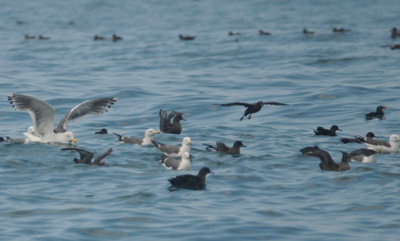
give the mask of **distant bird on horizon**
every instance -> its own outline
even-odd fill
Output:
[[[255,113],[256,113],[261,110],[261,108],[265,105],[266,105],[287,106],[288,104],[281,103],[277,102],[268,102],[258,101],[258,102],[250,104],[242,102],[236,102],[224,104],[218,104],[221,106],[229,106],[238,105],[246,107],[245,113],[243,115],[240,119],[241,122],[245,116],[248,116],[248,119],[251,119],[252,114]]]
[[[332,32],[335,32],[333,33],[338,32],[343,33],[344,32],[348,32],[352,30],[349,29],[339,28],[333,27]]]
[[[180,34],[179,36],[180,40],[194,40],[195,38],[195,36],[184,36]]]
[[[93,38],[94,41],[100,40],[104,40],[105,38],[101,36],[97,35],[96,34]]]
[[[336,125],[332,125],[330,129],[326,129],[322,127],[318,126],[316,130],[314,130],[315,135],[333,136],[336,136],[336,131],[343,131]]]
[[[30,36],[26,34],[24,36],[25,39],[34,39],[37,37],[33,36]]]
[[[348,162],[350,160],[347,154],[347,153],[342,152],[342,159],[340,163],[338,163],[334,162],[330,154],[327,152],[321,149],[320,150],[318,146],[315,146],[311,147],[306,147],[300,150],[301,151],[303,156],[312,156],[317,157],[319,158],[321,162],[319,164],[321,170],[326,171],[335,171],[339,172],[346,171],[350,169]]]
[[[273,35],[271,33],[263,31],[264,30],[259,30],[259,35]]]
[[[112,37],[112,41],[115,42],[123,39],[121,38],[123,37],[118,36],[115,34],[113,34]]]
[[[60,149],[63,151],[70,150],[77,151],[80,155],[80,159],[76,158],[74,158],[74,162],[77,164],[85,164],[95,166],[105,166],[106,164],[105,162],[101,162],[102,159],[111,154],[112,150],[112,148],[108,149],[107,152],[104,153],[96,158],[92,164],[92,161],[91,161],[94,155],[94,154],[88,151],[82,149],[74,148],[64,148]]]
[[[308,31],[305,27],[303,30],[303,34],[313,35],[315,33],[312,31]]]
[[[228,34],[229,36],[242,35],[242,33],[238,32],[235,33],[231,31],[229,31]]]
[[[41,35],[38,35],[38,39],[41,40],[48,40],[51,38],[49,37],[45,37]]]
[[[99,131],[95,132],[95,134],[108,134],[108,133],[107,129],[104,128]]]

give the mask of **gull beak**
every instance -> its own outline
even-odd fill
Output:
[[[71,140],[72,142],[77,143],[77,140],[75,138]]]
[[[155,131],[154,134],[160,134],[160,132],[159,131]]]
[[[192,142],[188,142],[188,145],[192,145]]]
[[[182,118],[183,121],[185,121],[187,120]]]

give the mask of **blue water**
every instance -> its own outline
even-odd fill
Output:
[[[400,53],[381,46],[400,42],[390,38],[390,28],[400,25],[400,2],[395,0],[381,1],[316,1],[308,0],[234,1],[230,0],[210,1],[119,1],[60,1],[41,0],[37,1],[1,1],[0,13],[0,136],[20,137],[32,123],[27,112],[15,111],[7,101],[7,95],[13,93],[27,94],[45,100],[56,108],[56,122],[71,108],[86,99],[114,96],[120,99],[105,115],[87,117],[68,125],[78,141],[77,147],[92,151],[96,156],[113,146],[113,153],[105,159],[109,167],[94,167],[73,164],[74,153],[61,151],[58,145],[0,143],[0,240],[371,240],[400,240],[400,165],[398,153],[376,155],[373,164],[351,163],[351,170],[341,173],[320,171],[317,158],[301,157],[299,149],[312,144],[330,152],[335,161],[341,158],[340,150],[349,151],[363,147],[358,144],[343,145],[338,139],[372,131],[384,141],[393,133],[399,134]],[[168,171],[157,163],[161,153],[155,148],[120,144],[114,135],[99,136],[93,133],[103,128],[129,136],[142,136],[146,128],[158,129],[158,112],[161,108],[168,111],[176,110],[184,113],[183,131],[181,135],[160,134],[155,138],[163,143],[179,144],[184,136],[192,137],[192,170],[188,172]],[[186,190],[170,191],[167,179],[185,173],[195,174],[202,166],[208,166],[216,174],[207,176],[207,189],[199,191]],[[290,106],[266,106],[250,120],[239,121],[244,107],[221,107],[213,104],[241,101],[252,103],[260,100],[284,102]],[[207,152],[202,144],[223,141],[230,145],[239,139],[247,146],[238,157]],[[337,124],[343,130],[338,137],[315,137],[312,130],[318,126],[328,127]],[[379,105],[387,105],[385,119],[366,121],[363,114],[373,111]],[[25,40],[23,34],[49,36],[50,41]],[[343,34],[331,34],[332,27],[345,27],[353,31]],[[194,41],[178,41],[178,34],[197,36]],[[301,32],[304,27],[315,32],[315,36],[304,36]],[[123,41],[111,42],[110,38],[113,33],[123,37]],[[91,41],[95,34],[109,38],[104,41]],[[258,36],[258,29],[271,32],[272,36]],[[227,36],[228,31],[241,32],[239,36]]]

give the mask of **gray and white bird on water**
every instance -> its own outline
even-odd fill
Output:
[[[381,141],[382,140],[371,139],[361,140],[362,143],[369,149],[371,149],[382,152],[397,153],[399,150],[399,144],[400,138],[398,135],[394,134],[392,134],[389,138],[389,142]]]
[[[117,100],[117,98],[111,97],[84,101],[73,108],[62,118],[54,130],[54,119],[55,111],[53,107],[45,101],[29,96],[17,94],[8,94],[8,99],[12,105],[17,110],[28,111],[32,119],[34,128],[34,134],[28,133],[24,133],[29,142],[54,143],[70,144],[72,142],[77,142],[72,132],[68,131],[67,132],[68,122],[77,120],[91,114],[101,114],[107,111]]]
[[[178,157],[182,156],[185,152],[188,152],[190,155],[191,144],[192,146],[191,138],[189,137],[184,137],[182,141],[182,145],[167,145],[156,141],[152,141],[153,144],[165,155],[171,157]]]
[[[144,138],[139,138],[123,136],[116,133],[112,133],[115,134],[117,136],[119,141],[123,143],[129,143],[139,145],[152,145],[152,141],[154,141],[154,136],[155,134],[159,134],[161,132],[156,131],[153,129],[147,129],[145,132]]]
[[[246,107],[246,109],[243,115],[240,119],[241,122],[245,116],[248,116],[248,119],[251,119],[252,114],[255,113],[256,113],[261,110],[261,108],[265,105],[266,105],[287,106],[288,104],[281,103],[277,102],[268,102],[258,101],[258,102],[250,104],[242,102],[236,102],[224,104],[220,104],[220,106],[232,106],[237,105]]]
[[[190,170],[191,166],[190,155],[188,152],[184,152],[186,153],[183,153],[181,160],[172,158],[173,157],[167,157],[163,159],[159,160],[159,163],[163,165],[166,169],[171,170],[183,170],[187,171]]]

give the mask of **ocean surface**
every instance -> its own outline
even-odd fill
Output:
[[[396,0],[377,1],[373,0],[335,1],[295,0],[139,1],[120,0],[22,1],[1,1],[0,14],[0,137],[21,138],[32,122],[28,112],[14,110],[6,98],[13,93],[29,95],[46,101],[56,108],[56,124],[67,111],[84,100],[105,97],[117,97],[119,101],[106,113],[99,116],[89,116],[68,125],[78,141],[74,146],[93,152],[96,157],[112,147],[114,152],[104,160],[109,166],[95,167],[74,164],[73,159],[78,153],[61,151],[61,145],[0,143],[0,240],[308,240],[400,240],[400,154],[376,154],[374,163],[350,163],[351,169],[343,173],[320,171],[318,158],[302,157],[299,149],[314,144],[329,152],[334,160],[341,161],[341,152],[363,148],[361,144],[342,144],[339,139],[373,131],[381,140],[387,140],[391,134],[400,134],[400,50],[392,50],[385,45],[399,43],[400,38],[392,39],[389,32],[392,27],[400,27],[400,2]],[[188,172],[167,170],[157,163],[162,154],[155,148],[119,143],[112,132],[140,138],[147,128],[159,129],[159,109],[184,112],[182,135],[156,134],[156,140],[169,144],[179,144],[186,135],[192,138],[192,169]],[[207,176],[206,190],[170,190],[169,178],[183,174],[195,174],[205,165],[215,173]],[[290,106],[265,106],[249,120],[239,121],[245,109],[241,106],[224,107],[216,105],[238,101],[252,103],[260,100],[284,102]],[[207,151],[202,143],[213,144],[220,140],[231,146],[235,140],[240,140],[247,146],[238,157]],[[329,127],[335,123],[343,130],[337,137],[315,136],[312,130],[319,126]],[[375,110],[378,105],[387,106],[384,119],[365,120],[364,114]],[[24,34],[50,36],[50,40],[24,39]],[[179,41],[178,34],[196,36],[195,41]],[[352,30],[345,33],[332,33],[333,26]],[[109,135],[95,135],[102,128],[108,128]],[[314,31],[314,35],[302,35],[303,28]],[[123,37],[121,41],[110,41],[113,34]],[[95,35],[106,37],[104,41],[92,41]],[[259,36],[258,30],[270,32],[271,36]],[[242,34],[228,37],[228,31]]]

